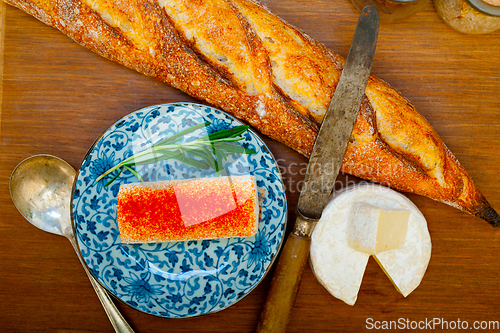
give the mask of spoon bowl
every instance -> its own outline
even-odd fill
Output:
[[[51,233],[65,236],[72,232],[71,226],[69,200],[76,172],[70,165],[63,160],[54,156],[46,155],[36,155],[22,161],[14,170],[11,176],[9,186],[12,199],[19,212],[31,223],[37,227],[43,230]]]
[[[14,204],[21,214],[33,225],[45,231],[55,234],[64,236],[70,241],[78,256],[116,332],[134,332],[116,307],[107,291],[95,280],[81,257],[72,228],[70,215],[71,193],[74,180],[77,172],[65,161],[52,155],[36,155],[22,161],[12,172],[9,183],[10,193]]]

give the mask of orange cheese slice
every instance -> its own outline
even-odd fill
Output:
[[[121,185],[118,195],[117,218],[121,241],[125,243],[143,243],[194,240],[252,236],[257,232],[259,216],[259,208],[255,176],[236,176],[135,183]]]

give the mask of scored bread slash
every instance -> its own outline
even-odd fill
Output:
[[[144,243],[195,240],[253,236],[257,233],[259,220],[259,205],[257,187],[255,177],[250,175],[243,176],[227,176],[211,178],[204,178],[135,183],[121,185],[117,198],[117,219],[121,241],[125,243]]]
[[[268,136],[287,145],[305,156],[309,156],[319,129],[344,67],[345,60],[314,39],[269,11],[264,5],[254,0],[200,1],[182,1],[174,0],[150,1],[4,0],[63,32],[80,44],[102,56],[173,86],[201,101],[231,114]],[[401,93],[382,80],[370,75],[355,127],[342,164],[342,172],[399,190],[425,196],[444,203],[483,219],[500,228],[500,216],[481,193],[463,167],[428,122]]]

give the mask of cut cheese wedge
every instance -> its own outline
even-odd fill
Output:
[[[338,194],[326,207],[312,235],[310,259],[313,271],[318,280],[332,295],[350,305],[355,304],[366,266],[370,255],[374,257],[399,292],[406,297],[419,285],[426,271],[431,255],[431,241],[425,218],[414,204],[404,196],[395,191],[379,185],[365,184],[351,187]],[[384,244],[377,247],[378,242]],[[384,234],[379,235],[378,231]]]
[[[352,205],[348,218],[348,231],[347,238],[349,246],[356,250],[374,255],[382,251],[399,248],[404,244],[407,234],[408,220],[410,215],[410,211],[397,209],[387,209],[380,208],[365,202],[358,202]]]

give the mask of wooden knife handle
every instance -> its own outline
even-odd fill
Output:
[[[310,249],[311,237],[298,236],[292,232],[288,237],[278,261],[272,281],[270,290],[257,328],[257,332],[274,332],[272,333],[285,332],[289,320],[291,311],[298,292],[304,268],[307,262]]]

